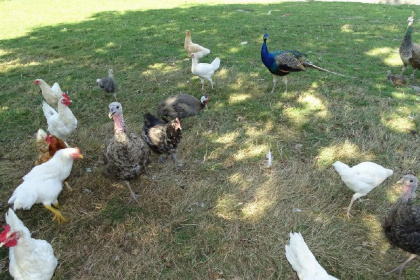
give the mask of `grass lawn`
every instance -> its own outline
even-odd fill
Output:
[[[398,52],[412,10],[420,16],[419,6],[324,2],[216,1],[97,1],[0,1],[0,77],[0,131],[0,222],[4,223],[7,201],[26,173],[33,167],[37,154],[34,135],[39,128],[48,128],[41,109],[42,95],[33,80],[40,77],[50,84],[58,82],[74,101],[70,107],[78,120],[78,128],[68,142],[81,149],[85,159],[75,162],[69,182],[74,191],[64,189],[59,197],[63,213],[70,221],[62,226],[53,222],[51,213],[38,204],[29,211],[18,210],[17,214],[31,231],[34,238],[44,239],[51,243],[60,262],[53,279],[298,279],[285,257],[284,247],[289,241],[289,231],[299,231],[318,260],[329,273],[340,279],[377,279],[398,265],[405,252],[389,245],[382,232],[381,223],[402,191],[396,183],[406,173],[418,174],[420,167],[419,95],[409,86],[394,88],[386,78],[386,70],[400,73],[402,65]],[[129,130],[140,134],[145,112],[155,113],[158,102],[171,95],[185,93],[199,97],[204,93],[211,97],[208,107],[197,116],[182,120],[183,136],[177,155],[187,165],[180,171],[170,160],[161,165],[154,154],[147,173],[130,184],[140,196],[140,205],[127,204],[128,191],[121,182],[104,177],[102,157],[105,146],[113,133],[113,122],[108,117],[108,104],[115,100],[97,89],[95,79],[106,75],[109,68],[113,68],[118,87],[117,97],[124,109],[124,117]],[[355,78],[341,77],[314,70],[290,74],[287,94],[280,78],[275,92],[271,94],[272,76],[262,63],[259,56],[264,32],[270,35],[268,50],[285,49],[302,51],[317,65]],[[345,210],[353,194],[343,183],[331,164],[337,160],[353,165],[363,161],[372,161],[394,170],[394,175],[353,206],[351,220],[346,219]],[[193,41],[211,49],[211,53],[200,61],[211,62],[216,56],[221,58],[221,67],[213,77],[215,88],[206,83],[203,91],[199,79],[191,74],[191,62],[183,47],[186,29],[191,30]],[[9,280],[7,248],[0,248],[0,279]],[[414,260],[404,270],[404,279],[419,279],[419,260]],[[414,21],[413,41],[420,43],[420,21]],[[270,149],[274,158],[272,169],[265,168],[265,155]],[[416,73],[409,85],[420,85],[420,73]],[[404,74],[411,74],[411,66]]]

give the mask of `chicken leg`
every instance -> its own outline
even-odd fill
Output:
[[[418,256],[415,254],[411,254],[408,258],[407,260],[406,260],[400,265],[394,269],[386,273],[385,274],[385,275],[389,275],[393,273],[398,271],[399,273],[399,279],[401,279],[403,268],[404,270],[405,265],[406,265],[412,260]]]
[[[138,197],[141,195],[136,194],[132,189],[130,185],[129,181],[125,180],[123,182],[125,183],[129,190],[131,195],[130,194],[130,199],[128,203],[129,203],[133,200],[137,202],[139,204],[140,204],[138,200]]]
[[[58,224],[67,222],[67,219],[62,215],[60,211],[54,208],[50,205],[43,204],[45,208],[52,212],[54,215],[53,220],[57,220]],[[59,206],[58,202],[57,202],[53,204],[57,206]]]
[[[176,153],[171,153],[171,156],[173,161],[178,167],[182,168],[184,165],[182,162],[177,160]]]

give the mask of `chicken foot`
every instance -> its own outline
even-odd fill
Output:
[[[180,161],[177,160],[176,153],[171,153],[172,160],[173,160],[176,165],[177,163],[177,166],[181,168],[182,167],[185,165]]]
[[[123,181],[126,185],[129,190],[131,195],[130,194],[130,199],[128,203],[129,203],[133,200],[137,202],[139,204],[140,204],[138,200],[138,197],[141,195],[136,194],[132,189],[130,185],[129,181],[125,181],[127,180]]]
[[[43,204],[45,208],[52,212],[54,215],[53,220],[57,220],[58,224],[67,222],[67,219],[63,216],[61,212],[50,205]],[[57,201],[55,204],[54,202],[54,206],[58,207],[59,205]]]
[[[406,265],[412,260],[418,256],[415,254],[411,254],[408,258],[407,260],[406,260],[400,265],[394,269],[390,271],[385,273],[385,275],[389,275],[393,273],[398,271],[399,273],[399,279],[401,279],[403,268],[404,270],[405,265]]]

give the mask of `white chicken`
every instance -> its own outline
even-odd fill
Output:
[[[387,169],[375,163],[371,162],[363,162],[356,165],[351,168],[347,165],[339,161],[337,161],[332,165],[339,174],[342,180],[346,186],[355,192],[353,196],[347,209],[347,215],[348,219],[351,216],[350,213],[351,208],[354,201],[361,197],[366,195],[372,190],[379,185],[386,179],[393,174],[393,170]]]
[[[74,159],[83,158],[82,154],[78,148],[66,148],[64,149],[58,150],[50,160],[33,168],[30,172],[23,177],[23,182],[17,187],[8,201],[9,204],[13,204],[13,209],[29,209],[36,203],[41,203],[54,214],[54,220],[57,220],[59,223],[67,221],[58,209],[59,205],[57,199],[62,190],[63,181],[69,176],[72,169]],[[56,208],[52,208],[53,204]]]
[[[186,36],[184,42],[184,48],[187,52],[189,55],[193,53],[198,57],[196,58],[201,58],[210,53],[210,49],[204,47],[198,44],[192,42],[191,35],[190,31],[188,29],[186,32]]]
[[[302,237],[301,233],[290,233],[290,244],[285,246],[286,256],[287,259],[297,273],[300,280],[338,280],[338,279],[328,274],[324,268],[318,263],[315,257],[310,250]]]
[[[36,79],[35,81],[34,79],[34,84],[36,84],[40,86],[44,100],[50,105],[54,107],[56,107],[59,100],[62,94],[62,90],[57,82],[55,82],[51,88],[44,80],[40,79]]]
[[[215,71],[219,68],[220,64],[220,60],[219,57],[216,57],[211,64],[207,63],[199,63],[197,57],[194,53],[191,53],[190,56],[192,59],[192,65],[191,72],[195,75],[199,76],[200,79],[202,84],[202,90],[204,87],[204,79],[209,80],[213,89],[214,82],[212,81],[212,77]]]
[[[57,259],[54,254],[52,246],[46,241],[32,238],[29,230],[17,216],[13,210],[10,208],[6,214],[6,221],[7,225],[3,226],[4,230],[0,235],[0,247],[4,245],[9,248],[9,274],[16,280],[47,280],[51,279],[58,263]]]
[[[68,106],[70,105],[72,101],[68,95],[62,92],[62,95],[58,102],[58,107],[57,111],[46,103],[47,102],[43,101],[42,108],[48,124],[48,131],[52,134],[65,141],[77,128],[77,120]]]

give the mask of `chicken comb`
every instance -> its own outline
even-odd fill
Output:
[[[47,143],[51,144],[52,142],[52,138],[51,140],[50,134],[47,134],[46,139],[45,139]]]
[[[11,229],[10,225],[7,224],[2,226],[4,229],[4,230],[0,235],[0,242],[4,242],[6,239],[7,234],[9,233]]]
[[[67,99],[71,101],[70,97],[65,93],[63,91],[62,96],[66,99]]]

